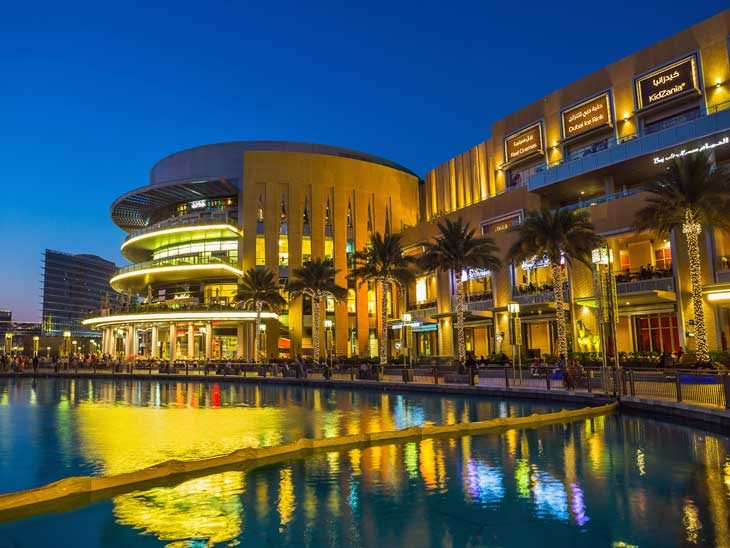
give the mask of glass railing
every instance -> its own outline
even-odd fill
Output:
[[[237,223],[237,218],[233,212],[225,211],[209,213],[191,214],[167,219],[135,231],[128,234],[124,241],[146,234],[151,233],[168,228],[173,228],[189,226],[201,226],[215,224],[228,224],[238,228]]]
[[[593,198],[583,199],[578,202],[564,206],[560,209],[575,210],[594,206],[638,194],[646,190],[642,187],[636,187],[622,191]]]
[[[130,272],[149,270],[150,269],[169,266],[173,267],[180,266],[207,265],[213,265],[218,264],[232,266],[238,268],[237,260],[226,257],[204,256],[195,255],[197,256],[175,257],[167,258],[143,262],[123,267],[116,271],[115,276]]]
[[[127,305],[118,305],[111,307],[90,311],[90,316],[95,317],[101,316],[102,317],[124,314],[133,314],[176,312],[228,312],[236,310],[244,310],[235,304],[199,303],[194,300],[182,302],[173,299],[168,301],[161,301],[149,303],[135,303]],[[286,314],[287,307],[286,306],[279,310],[279,314]]]

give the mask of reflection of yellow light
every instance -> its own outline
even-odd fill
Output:
[[[522,498],[529,498],[530,494],[530,468],[526,459],[518,459],[516,462],[515,473],[515,477],[518,496]]]
[[[280,471],[279,492],[279,498],[277,504],[277,510],[280,516],[280,521],[282,525],[288,524],[292,519],[295,508],[295,497],[292,479],[292,471],[290,466]]]
[[[241,534],[243,509],[241,504],[240,495],[244,490],[244,472],[232,471],[191,480],[174,487],[161,487],[119,496],[114,499],[114,513],[118,523],[134,527],[165,541],[186,541],[192,538],[205,539],[209,545],[233,540]]]
[[[256,312],[244,311],[219,311],[217,312],[177,312],[165,313],[133,314],[106,316],[91,318],[81,321],[85,325],[95,325],[125,323],[140,321],[166,321],[185,320],[194,321],[217,320],[251,320],[256,318]],[[261,312],[262,319],[278,319],[278,315],[272,312]]]
[[[512,429],[505,432],[505,437],[507,444],[507,450],[509,455],[514,456],[516,455],[517,444],[518,440],[518,433],[516,429]]]
[[[415,442],[412,442],[405,445],[404,450],[404,460],[407,472],[410,478],[414,479],[418,477],[418,454],[417,447]]]
[[[243,275],[243,271],[225,263],[210,263],[206,264],[179,265],[171,266],[166,266],[146,268],[122,273],[115,276],[108,282],[112,284],[131,277],[135,277],[152,274],[168,272],[193,271],[194,270],[218,270],[222,269],[228,271],[232,274],[239,277]]]
[[[711,291],[706,293],[707,299],[708,301],[715,302],[721,301],[730,300],[730,290],[721,290],[719,291]]]
[[[147,239],[164,235],[183,232],[202,232],[214,230],[229,230],[238,236],[243,233],[232,225],[226,224],[212,224],[214,225],[192,226],[188,226],[165,229],[151,232],[136,236],[127,240],[122,244],[121,249],[122,250],[129,245],[136,242]]]
[[[692,500],[687,498],[683,508],[683,524],[685,528],[687,541],[693,544],[697,544],[699,535],[699,530],[703,527],[699,519],[699,512]]]

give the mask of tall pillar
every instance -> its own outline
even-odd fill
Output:
[[[237,326],[237,337],[236,358],[245,358],[245,349],[244,324],[240,322]]]
[[[169,358],[170,362],[174,361],[176,357],[176,345],[177,335],[176,331],[177,331],[175,323],[170,323],[169,330],[169,344],[170,348],[169,353]]]
[[[208,360],[212,359],[212,346],[213,330],[211,322],[207,322],[205,332],[205,359]]]
[[[158,348],[158,326],[153,324],[151,334],[151,345],[150,356],[153,360],[159,357]]]
[[[100,347],[102,354],[106,353],[107,336],[107,332],[108,332],[107,328],[102,329],[101,349]]]
[[[132,324],[131,328],[132,338],[132,349],[133,353],[135,356],[139,354],[139,341],[138,337],[137,326]]]
[[[125,332],[125,340],[124,338],[125,346],[125,358],[130,359],[134,352],[133,333],[133,326],[127,326]]]
[[[194,327],[192,322],[188,324],[187,343],[188,348],[187,349],[187,359],[194,359]]]

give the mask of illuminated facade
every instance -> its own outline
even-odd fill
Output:
[[[699,24],[610,65],[492,124],[491,138],[426,173],[422,187],[423,223],[404,232],[408,253],[419,254],[423,243],[435,234],[438,219],[462,216],[506,251],[516,238],[508,229],[520,223],[527,210],[564,207],[588,210],[598,232],[607,238],[612,254],[618,300],[618,320],[615,345],[620,353],[694,350],[692,311],[686,243],[681,233],[668,240],[632,230],[635,213],[647,199],[641,187],[661,174],[670,158],[710,149],[717,165],[730,163],[730,68],[728,62],[730,11],[725,11]],[[518,302],[521,308],[523,349],[530,355],[556,353],[555,309],[550,268],[538,260],[509,266],[496,273],[468,272],[467,348],[478,356],[503,351],[510,355],[507,303]],[[454,355],[453,309],[454,283],[446,274],[425,274],[409,289],[406,310],[418,324],[413,336],[418,355]],[[730,339],[730,235],[710,228],[703,241],[702,260],[706,324],[711,349],[727,349]],[[598,304],[591,269],[579,264],[564,268],[570,324],[570,346],[574,351],[599,352]]]
[[[330,257],[339,271],[337,283],[348,287],[347,270],[354,250],[362,248],[371,233],[416,224],[418,217],[418,177],[392,162],[354,151],[313,144],[259,141],[222,143],[194,148],[168,156],[152,167],[150,184],[119,197],[110,208],[113,221],[128,233],[120,251],[132,264],[117,270],[109,283],[121,295],[123,306],[108,306],[84,323],[103,332],[103,351],[119,355],[168,359],[252,358],[254,312],[235,308],[238,281],[245,269],[265,267],[275,273],[284,290],[290,271],[313,257]],[[369,303],[375,299],[373,291],[350,284],[350,296],[345,303],[328,303],[326,318],[332,321],[334,342],[338,355],[371,355],[378,321]],[[311,347],[311,303],[299,298],[278,314],[264,312],[266,355],[308,352]]]
[[[435,232],[438,219],[462,217],[507,250],[516,238],[511,231],[529,210],[564,207],[588,210],[598,232],[608,239],[618,298],[616,336],[606,343],[619,352],[693,351],[694,331],[686,241],[681,233],[666,240],[633,230],[635,213],[646,203],[645,185],[662,174],[669,159],[709,149],[717,166],[730,163],[730,10],[610,65],[492,124],[491,138],[428,172],[422,181],[406,169],[385,160],[334,147],[280,142],[238,142],[199,147],[166,157],[153,168],[151,184],[120,197],[112,207],[112,219],[129,234],[121,249],[133,264],[120,270],[110,282],[116,290],[144,303],[122,311],[109,310],[86,323],[104,330],[106,351],[135,355],[190,358],[235,356],[252,358],[251,312],[232,309],[238,277],[249,267],[269,267],[283,284],[292,269],[313,257],[332,258],[339,272],[337,282],[350,290],[345,303],[327,303],[326,319],[333,321],[334,350],[338,356],[377,356],[377,290],[346,281],[353,251],[363,248],[370,234],[388,228],[402,232],[407,254],[417,256]],[[508,351],[508,302],[520,303],[523,349],[529,356],[556,353],[555,307],[551,269],[538,258],[491,272],[476,269],[466,273],[467,312],[466,349],[478,356]],[[401,358],[406,351],[417,358],[454,355],[454,283],[447,274],[425,272],[404,292],[389,299],[390,353]],[[711,349],[727,349],[730,339],[730,235],[711,228],[703,238],[702,264],[707,330]],[[599,304],[592,270],[579,264],[563,268],[572,351],[599,352]],[[280,316],[267,314],[266,354],[284,355],[311,350],[311,303],[299,298]]]

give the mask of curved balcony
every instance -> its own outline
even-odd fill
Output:
[[[111,286],[118,291],[130,290],[139,291],[152,284],[160,282],[226,278],[237,278],[244,274],[235,262],[227,259],[211,256],[183,256],[144,262],[124,267],[118,270],[110,281]]]
[[[154,250],[171,245],[206,240],[240,237],[242,233],[233,216],[227,212],[220,213],[187,215],[164,220],[155,224],[133,232],[128,235],[121,247],[122,254],[131,261],[138,262],[148,260]]]

